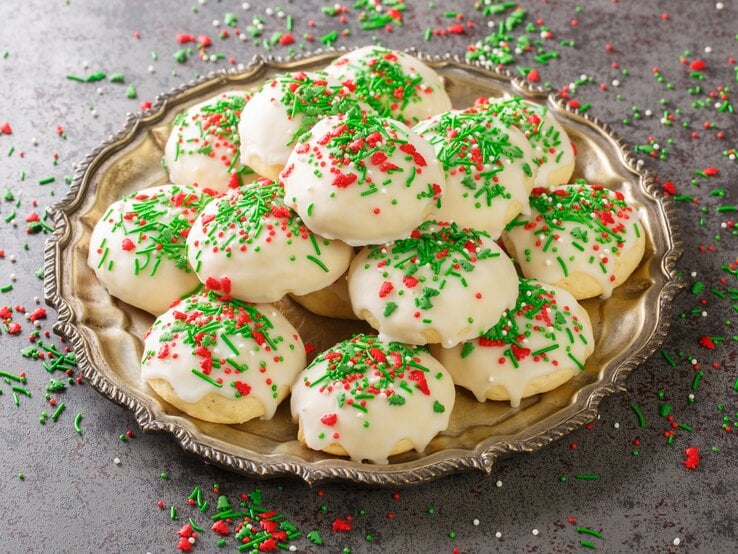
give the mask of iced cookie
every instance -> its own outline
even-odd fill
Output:
[[[623,283],[638,265],[645,250],[645,236],[637,210],[626,201],[622,193],[598,185],[574,184],[551,189],[535,188],[530,198],[531,212],[529,216],[520,215],[507,226],[503,239],[506,247],[519,264],[525,277],[534,279],[566,289],[578,299],[594,297],[608,298],[615,287]]]
[[[284,204],[284,187],[278,182],[262,179],[256,182],[242,187],[214,201],[203,211],[195,222],[187,240],[187,252],[190,263],[203,283],[220,283],[222,292],[243,300],[254,302],[275,302],[288,293],[305,294],[321,289],[331,284],[346,271],[353,255],[352,248],[341,242],[326,239],[310,231],[298,215]]]
[[[353,246],[386,242],[406,236],[425,219],[442,193],[444,178],[431,146],[400,122],[355,111],[347,114],[326,118],[317,123],[295,148],[281,176],[285,186],[285,202],[298,212],[307,226],[315,232],[329,238],[339,239]]]
[[[506,224],[521,212],[529,213],[528,199],[537,169],[533,164],[533,152],[526,138],[515,127],[476,109],[462,111],[449,111],[419,123],[414,130],[433,145],[445,173],[446,187],[438,209],[432,214],[431,218],[442,221],[454,221],[462,226],[486,231],[495,239],[499,237]]]
[[[173,120],[171,133],[165,148],[165,163],[172,183],[215,189],[222,192],[255,179],[254,171],[242,163],[239,154],[240,140],[238,130],[238,123],[243,109],[249,97],[247,93],[240,91],[228,91],[199,104],[180,114]]]
[[[368,460],[380,464],[388,464],[388,457],[412,449],[423,451],[435,435],[447,428],[455,400],[454,384],[444,367],[423,348],[383,342],[370,335],[357,335],[352,339],[339,343],[316,357],[298,378],[292,390],[291,408],[293,417],[299,424],[298,438],[310,448],[348,457],[356,461]]]
[[[142,376],[163,399],[193,417],[216,423],[238,424],[254,418],[271,419],[278,405],[287,395],[293,381],[306,364],[304,346],[296,330],[282,315],[269,305],[255,305],[235,300],[224,300],[212,291],[206,291],[185,298],[159,317],[145,337],[142,361]]]
[[[286,164],[289,156],[301,135],[308,131],[323,117],[344,113],[359,104],[358,97],[351,93],[352,83],[343,85],[323,72],[308,73],[299,72],[278,75],[267,81],[244,107],[239,126],[241,141],[241,159],[259,174],[275,180]],[[362,108],[370,109],[365,103]]]
[[[128,303],[156,315],[166,311],[171,301],[194,290],[199,284],[196,274],[188,266],[186,254],[186,240],[192,225],[199,213],[212,198],[211,194],[189,186],[163,185],[145,189],[113,203],[105,212],[92,231],[88,257],[88,264],[111,294]]]
[[[506,126],[514,126],[524,134],[533,149],[532,162],[537,169],[534,183],[535,187],[553,187],[568,183],[573,173],[575,165],[575,151],[570,139],[563,127],[546,107],[517,97],[507,99],[483,98],[476,102],[474,109],[492,116]]]
[[[354,312],[379,331],[382,339],[414,344],[439,343],[446,347],[477,337],[498,321],[504,311],[514,306],[518,295],[518,279],[513,263],[486,233],[462,228],[453,223],[426,222],[408,237],[389,244],[370,246],[358,253],[349,270],[349,292]]]
[[[432,352],[449,371],[456,385],[469,389],[480,402],[490,399],[495,400],[509,400],[513,407],[517,407],[522,399],[554,389],[582,371],[586,360],[594,350],[594,337],[588,314],[568,291],[521,278],[517,304],[480,337],[447,350],[433,345]]]
[[[326,68],[326,72],[341,81],[352,80],[356,87],[355,94],[373,108],[381,115],[391,117],[412,125],[428,117],[451,109],[451,101],[438,74],[424,63],[406,53],[375,46],[367,46],[353,51],[338,58]]]

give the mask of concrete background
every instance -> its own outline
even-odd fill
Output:
[[[169,435],[142,435],[130,414],[82,384],[54,397],[68,406],[57,422],[38,423],[42,411],[54,412],[43,397],[49,376],[37,361],[20,357],[33,326],[17,312],[12,319],[24,325],[20,336],[0,335],[0,370],[26,373],[32,397],[13,402],[11,384],[0,382],[0,486],[3,502],[0,524],[0,552],[174,552],[177,530],[191,514],[202,525],[206,519],[186,504],[193,487],[201,486],[212,503],[214,482],[232,499],[259,486],[266,507],[282,513],[304,533],[318,529],[326,544],[317,547],[303,537],[292,543],[301,551],[403,552],[582,551],[586,540],[602,551],[735,552],[738,516],[736,434],[723,429],[737,419],[735,332],[730,321],[735,313],[728,289],[738,287],[735,277],[720,267],[735,260],[738,247],[729,222],[734,213],[716,208],[738,204],[736,165],[721,153],[737,144],[736,115],[691,105],[719,86],[736,87],[736,73],[728,58],[737,54],[738,2],[726,0],[721,10],[713,2],[563,1],[522,1],[530,23],[542,18],[554,36],[545,43],[561,55],[544,67],[523,55],[517,65],[533,67],[557,89],[587,75],[593,82],[580,86],[575,98],[613,126],[630,145],[648,144],[649,136],[668,150],[668,160],[656,161],[643,154],[647,166],[675,185],[678,195],[694,195],[698,200],[677,203],[686,253],[680,263],[689,287],[675,302],[670,337],[664,347],[677,362],[672,368],[659,353],[632,374],[628,393],[604,400],[598,422],[534,454],[512,456],[498,463],[491,477],[470,472],[401,491],[334,484],[311,488],[296,480],[261,482],[216,469],[181,451]],[[286,20],[265,12],[277,3],[252,1],[248,11],[239,2],[5,0],[0,5],[0,123],[10,122],[13,134],[0,136],[0,190],[9,189],[20,203],[3,202],[0,208],[0,284],[13,283],[15,288],[0,295],[0,305],[34,307],[43,283],[32,274],[41,266],[44,234],[26,235],[24,217],[52,203],[65,193],[64,177],[102,139],[122,126],[127,111],[200,73],[248,60],[265,48],[233,37],[222,40],[212,22],[233,11],[243,28],[257,14],[265,20],[264,38],[285,27]],[[375,35],[386,46],[463,54],[468,45],[489,33],[486,18],[468,2],[409,2],[403,29],[360,31],[355,8],[348,9],[346,26],[319,11],[333,2],[281,2],[282,10],[293,17],[295,42],[311,48],[303,33],[321,36],[334,29],[352,29],[336,46],[364,45]],[[175,62],[176,33],[207,34],[214,38],[209,53],[224,53],[224,60]],[[447,28],[455,21],[444,13],[456,10],[474,24],[461,35],[423,39],[426,28]],[[98,71],[124,73],[126,84],[73,82],[65,75],[85,76]],[[706,62],[705,81],[698,81],[678,59],[688,50]],[[662,435],[673,427],[658,409],[667,402],[676,421],[694,430],[677,429],[672,445]],[[698,447],[702,458],[696,472],[683,467],[685,447]],[[205,530],[194,549],[201,552],[215,550],[216,534]],[[352,516],[351,532],[332,533],[333,520]],[[695,371],[693,360],[705,373],[690,404]],[[709,350],[697,342],[702,336],[725,338]],[[75,413],[84,412],[81,437],[72,430]],[[677,117],[672,127],[659,123],[664,108]],[[715,166],[719,176],[705,179],[694,172]],[[641,429],[630,404],[641,408],[647,425]],[[603,538],[577,533],[577,526],[595,529]],[[127,84],[136,85],[138,99],[126,99]],[[55,317],[51,310],[40,331],[50,330]],[[181,520],[170,521],[169,506],[176,505]],[[704,292],[688,292],[697,280],[706,284]],[[597,474],[598,480],[576,479],[576,474]],[[654,66],[660,67],[665,83],[654,78]],[[118,436],[131,430],[136,437],[124,442]],[[15,208],[17,225],[5,222]],[[56,182],[39,186],[38,181],[52,176]],[[560,40],[574,40],[575,47],[561,46]],[[688,94],[699,83],[704,92]]]

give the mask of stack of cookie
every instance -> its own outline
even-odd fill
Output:
[[[413,448],[421,452],[448,424],[454,407],[455,385],[468,389],[479,401],[506,400],[516,407],[523,398],[555,388],[581,371],[596,346],[589,317],[576,300],[598,296],[605,298],[632,273],[644,253],[645,235],[636,210],[619,192],[580,181],[570,184],[576,155],[564,128],[546,108],[520,98],[482,98],[472,106],[453,108],[438,74],[408,54],[369,46],[340,57],[322,71],[279,74],[252,93],[231,90],[176,116],[164,156],[172,184],[145,190],[115,202],[97,224],[90,243],[89,263],[111,294],[158,317],[144,339],[142,376],[164,400],[194,417],[218,423],[240,423],[256,417],[270,419],[289,392],[299,440],[312,449],[377,463]],[[357,335],[322,352],[308,365],[300,333],[272,304],[287,295],[321,316],[364,319],[377,333]]]

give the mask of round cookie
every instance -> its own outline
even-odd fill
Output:
[[[298,438],[310,448],[348,457],[355,461],[368,460],[378,464],[388,464],[388,457],[412,449],[423,451],[435,435],[447,428],[455,400],[453,381],[444,367],[423,348],[383,342],[374,336],[356,335],[351,339],[337,344],[321,354],[306,368],[293,385],[291,404],[293,418],[299,423]]]
[[[637,211],[625,201],[623,194],[600,186],[579,183],[550,189],[535,188],[530,198],[531,216],[519,216],[507,226],[503,239],[505,246],[521,267],[524,276],[567,289],[577,300],[598,296],[607,299],[615,287],[623,283],[638,265],[645,250],[645,234]]]
[[[241,91],[229,91],[220,94],[177,115],[172,124],[172,131],[166,144],[164,160],[172,183],[198,186],[202,188],[209,188],[222,192],[252,180],[255,176],[254,171],[243,164],[239,157],[239,149],[240,139],[238,131],[238,123],[243,109],[250,95]]]
[[[340,319],[357,320],[351,305],[348,288],[348,277],[347,273],[337,279],[335,282],[324,288],[305,295],[290,295],[293,300],[308,310],[318,315]]]
[[[524,134],[533,149],[532,163],[538,168],[533,185],[537,187],[555,187],[569,182],[575,167],[575,152],[574,147],[564,128],[546,107],[516,96],[507,99],[481,98],[475,104],[474,110],[493,116],[507,127],[514,126]]]
[[[350,92],[353,87],[349,82],[346,87],[323,72],[308,73],[297,72],[278,75],[267,81],[244,107],[238,128],[241,139],[241,159],[261,175],[273,179],[277,179],[299,137],[310,129],[323,117],[344,113],[358,104],[358,98]]]
[[[220,297],[212,291],[205,291],[185,298],[159,317],[145,337],[141,366],[142,376],[163,399],[193,417],[215,423],[238,424],[257,417],[270,420],[281,401],[288,395],[290,386],[306,363],[304,346],[297,332],[287,319],[269,305],[256,305]]]
[[[407,238],[389,244],[365,247],[354,259],[349,270],[349,293],[355,314],[379,331],[382,339],[414,344],[439,343],[447,348],[474,338],[496,323],[504,311],[513,307],[518,295],[518,279],[513,263],[495,242],[484,232],[459,228],[455,223],[425,222]]]
[[[497,239],[507,223],[520,213],[529,213],[528,196],[533,187],[534,174],[536,169],[532,162],[534,153],[524,135],[515,128],[484,112],[473,109],[462,111],[451,111],[435,116],[420,123],[412,129],[433,145],[437,156],[444,170],[446,185],[439,209],[432,214],[433,219],[444,221],[455,221],[461,226],[487,231],[493,239]]]
[[[419,60],[401,51],[391,50],[376,46],[367,46],[353,51],[338,58],[324,70],[340,81],[352,80],[356,86],[355,94],[382,115],[413,125],[427,117],[447,111],[451,109],[451,102],[437,73]]]
[[[305,294],[321,289],[331,284],[346,271],[353,255],[352,248],[341,242],[326,239],[311,232],[303,223],[299,216],[284,204],[284,189],[279,182],[261,179],[256,182],[242,187],[214,201],[204,209],[194,224],[187,240],[187,256],[200,280],[212,288],[216,285],[226,294],[251,302],[276,302],[288,293]]]
[[[188,265],[185,250],[187,236],[198,214],[212,198],[211,193],[188,186],[172,185],[163,185],[149,188],[126,196],[112,204],[105,212],[92,231],[88,256],[88,264],[109,292],[121,300],[156,315],[166,311],[172,300],[193,291],[199,284],[197,277]]]
[[[448,370],[456,385],[469,389],[479,401],[492,400],[509,400],[512,407],[519,406],[521,399],[556,388],[584,369],[585,360],[594,350],[594,337],[588,314],[568,292],[562,289],[521,278],[517,304],[480,337],[450,349],[433,346],[430,350]]]
[[[339,239],[353,246],[382,243],[406,236],[426,218],[441,195],[444,177],[431,145],[419,137],[402,123],[355,110],[345,114],[326,118],[317,123],[295,148],[280,178],[284,181],[286,203],[298,212],[309,229],[326,237]]]

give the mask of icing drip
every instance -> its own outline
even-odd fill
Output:
[[[489,390],[497,385],[507,392],[512,407],[518,406],[526,388],[533,380],[559,371],[582,370],[586,359],[594,350],[594,338],[588,315],[571,294],[563,289],[520,278],[519,294],[515,307],[503,315],[497,323],[478,338],[448,351],[438,351],[438,357],[448,368],[456,384],[470,390],[480,402],[485,401]]]
[[[320,354],[298,378],[292,392],[292,415],[301,421],[305,441],[310,448],[321,450],[332,444],[339,444],[356,461],[369,460],[375,463],[386,463],[394,447],[403,439],[408,439],[416,450],[422,451],[436,434],[446,428],[454,405],[455,395],[453,384],[446,370],[423,348],[406,346],[398,343],[387,343],[369,335],[356,335],[351,339],[340,343]]]

